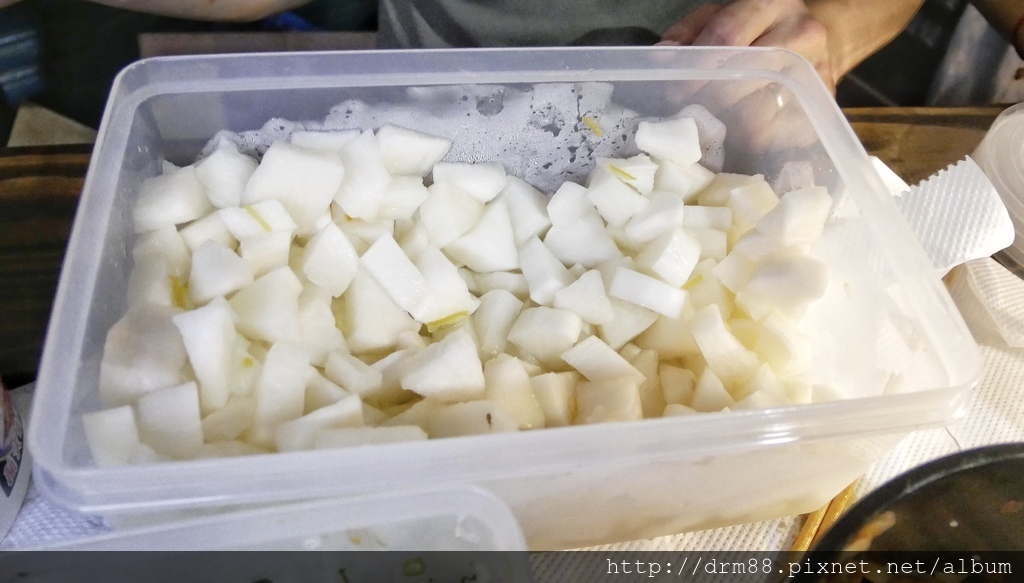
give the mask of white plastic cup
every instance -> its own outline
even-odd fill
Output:
[[[12,401],[9,393],[0,384],[0,542],[4,538],[14,522],[21,508],[29,482],[30,462],[24,443],[23,423],[18,410]]]
[[[1004,251],[1005,255],[1019,267],[1024,267],[1024,103],[1020,103],[1003,111],[995,120],[972,156],[982,169],[995,187],[1006,207],[1015,228],[1016,234],[1013,245]]]

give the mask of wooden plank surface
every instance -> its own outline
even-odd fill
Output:
[[[61,264],[91,151],[90,146],[56,146],[52,147],[0,149],[0,339],[0,375],[6,379],[8,386],[17,386],[34,378]],[[847,117],[869,153],[878,156],[911,185],[971,153],[1002,107],[982,108],[871,108],[846,110]]]
[[[0,340],[0,373],[8,387],[15,387],[34,378],[68,236],[89,161],[91,146],[34,147],[0,149]]]

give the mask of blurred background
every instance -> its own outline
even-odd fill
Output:
[[[188,21],[132,12],[77,0],[26,0],[0,10],[0,144],[23,145],[38,143],[39,124],[45,126],[49,142],[90,142],[98,125],[111,81],[121,68],[140,57],[169,54],[281,50],[317,50],[337,48],[373,48],[377,20],[375,0],[317,0],[284,14],[252,23],[237,24]],[[837,100],[842,107],[940,105],[951,106],[1017,102],[1024,98],[1024,63],[966,0],[927,0],[909,26],[897,39],[856,68],[838,87]]]

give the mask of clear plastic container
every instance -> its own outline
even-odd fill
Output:
[[[1024,102],[1006,109],[995,120],[972,156],[983,170],[998,192],[1009,213],[1017,234],[1012,246],[1006,248],[1002,253],[1019,267],[1024,267]]]
[[[111,516],[371,493],[472,483],[496,493],[513,508],[531,548],[565,548],[703,529],[812,511],[844,488],[911,430],[942,425],[960,413],[982,369],[977,346],[859,142],[810,64],[783,50],[655,47],[233,55],[153,59],[130,65],[114,83],[69,245],[41,365],[29,442],[36,456],[38,485],[52,500],[83,511]],[[478,144],[452,156],[466,160],[482,150],[508,164],[510,171],[540,183],[585,174],[604,144],[624,155],[635,151],[629,134],[640,116],[671,116],[687,103],[701,103],[727,125],[724,171],[762,174],[780,185],[810,174],[835,197],[835,212],[813,253],[831,266],[830,289],[803,320],[814,345],[812,376],[819,394],[842,398],[810,405],[356,448],[115,468],[94,467],[83,437],[80,414],[98,409],[98,368],[106,332],[124,311],[132,239],[131,208],[141,180],[158,172],[162,160],[188,164],[217,130],[258,130],[269,119],[322,120],[334,105],[355,99],[365,119],[399,122],[425,131],[440,119],[458,143]],[[604,138],[587,135],[589,106],[611,96],[598,119]],[[499,110],[505,112],[500,126],[480,121]],[[595,143],[600,146],[562,153],[556,148]]]

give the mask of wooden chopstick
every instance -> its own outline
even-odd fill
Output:
[[[854,482],[832,499],[829,503],[812,513],[808,514],[802,527],[791,547],[791,551],[802,553],[807,552],[834,523],[839,518],[849,505],[853,498],[856,482]]]

